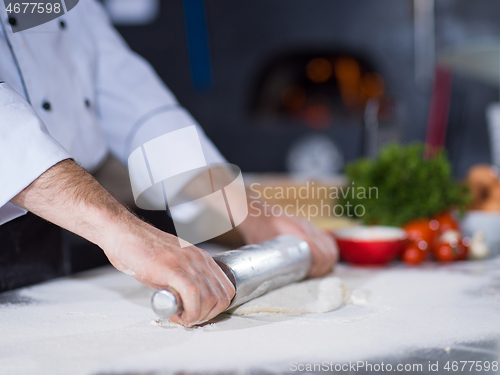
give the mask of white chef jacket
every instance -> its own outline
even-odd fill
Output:
[[[113,27],[101,5],[94,0],[80,0],[79,4],[65,15],[40,26],[13,34],[4,5],[0,5],[0,20],[3,24],[6,35],[0,26],[0,83],[0,116],[0,225],[27,212],[9,201],[49,168],[60,161],[72,157],[86,170],[93,171],[110,151],[125,164],[131,151],[153,138],[197,123],[186,110],[182,108],[148,63],[129,48]],[[226,161],[198,126],[198,133],[207,163],[217,163]]]

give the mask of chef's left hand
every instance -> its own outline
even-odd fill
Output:
[[[249,214],[247,218],[238,228],[246,242],[250,244],[262,242],[283,234],[289,234],[300,238],[308,242],[312,255],[313,261],[308,277],[316,277],[323,276],[331,271],[333,266],[338,261],[338,250],[333,238],[310,222],[304,219],[284,215],[278,216],[270,216],[261,215],[254,217]]]

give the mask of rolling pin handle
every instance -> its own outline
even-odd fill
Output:
[[[160,290],[154,293],[152,297],[151,302],[152,307],[155,312],[160,318],[167,319],[171,318],[171,317],[181,313],[183,310],[182,301],[180,296],[176,290],[170,287],[165,288],[167,289]]]

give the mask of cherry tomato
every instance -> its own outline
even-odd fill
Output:
[[[439,227],[437,228],[440,232],[444,232],[448,230],[459,230],[459,226],[457,222],[453,216],[450,211],[445,211],[435,216],[435,217],[432,219],[437,221],[439,225]]]
[[[453,249],[451,245],[446,243],[441,243],[441,244],[434,248],[434,254],[437,260],[441,262],[452,262],[454,259]]]
[[[436,246],[434,250],[434,255],[438,261],[443,262],[448,262],[462,260],[466,260],[468,252],[468,248],[464,245],[462,241],[459,241],[454,243],[445,243],[443,242]]]
[[[469,248],[463,243],[466,242],[462,239],[463,240],[460,240],[455,250],[455,259],[460,261],[465,260],[467,260],[468,256],[468,252]]]
[[[427,252],[419,247],[415,242],[410,242],[406,247],[403,252],[402,255],[402,259],[405,263],[413,265],[416,265],[421,263],[425,260],[427,256]]]
[[[435,231],[431,228],[430,224],[430,220],[426,219],[416,219],[406,224],[403,228],[406,231],[408,239],[416,243],[420,242],[422,240],[426,242],[429,247],[433,242],[435,234]]]

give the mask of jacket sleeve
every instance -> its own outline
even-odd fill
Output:
[[[101,127],[105,133],[110,149],[122,162],[126,163],[130,153],[148,141],[173,131],[190,126],[196,125],[205,159],[209,163],[219,163],[225,160],[190,114],[179,104],[174,96],[157,75],[149,63],[130,49],[112,25],[102,6],[94,0],[80,3],[86,7],[81,14],[92,33],[98,51],[97,72],[97,101],[96,105]]]
[[[62,146],[50,136],[44,124],[29,104],[14,90],[7,83],[0,83],[0,225],[27,212],[25,210],[9,202],[15,196],[48,169],[63,160],[71,157]]]

